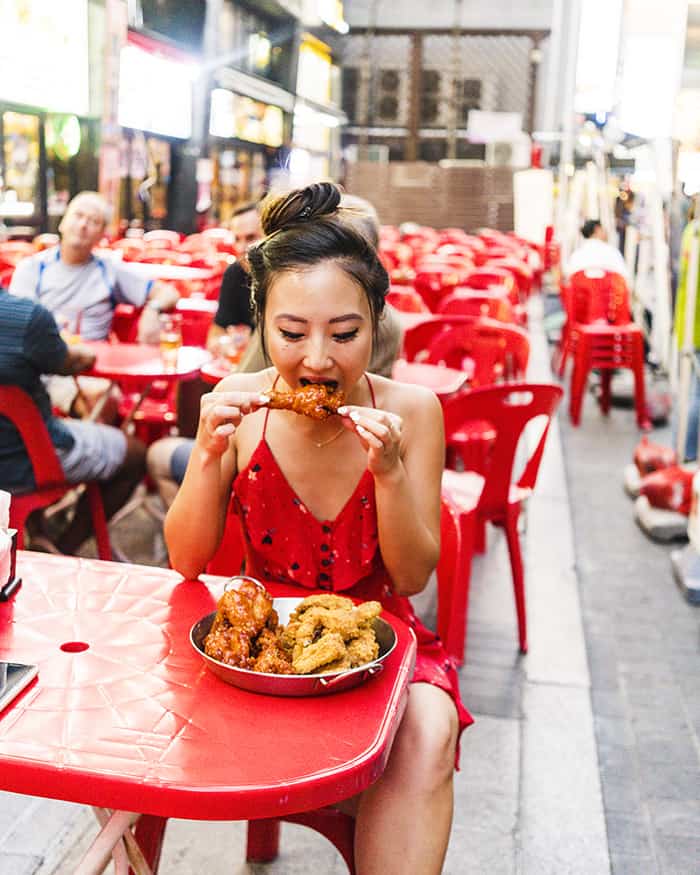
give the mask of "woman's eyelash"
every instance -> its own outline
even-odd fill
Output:
[[[352,339],[357,336],[358,332],[357,327],[351,331],[340,333],[334,335],[334,340],[341,342],[346,342]]]
[[[298,340],[302,338],[304,334],[288,331],[284,329],[280,328],[280,332],[282,336],[286,339],[291,340]]]

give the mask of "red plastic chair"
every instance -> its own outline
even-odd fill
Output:
[[[407,286],[398,288],[391,288],[386,296],[386,302],[402,312],[407,312],[428,313],[430,312],[421,295],[411,288]]]
[[[43,233],[38,235],[33,239],[32,243],[36,251],[41,251],[59,245],[60,241],[60,237],[58,234],[50,233]]]
[[[441,300],[447,295],[454,291],[457,286],[464,280],[469,271],[460,271],[445,267],[431,267],[430,269],[417,271],[413,283],[415,289],[420,295],[431,312],[435,312]]]
[[[475,510],[462,509],[453,503],[449,494],[443,491],[441,503],[441,532],[440,555],[436,573],[438,590],[437,619],[437,631],[448,653],[458,665],[463,663],[466,646],[466,634],[469,590],[474,543],[476,518]],[[474,491],[479,494],[479,486],[475,480]]]
[[[438,305],[437,312],[446,315],[464,315],[489,317],[505,323],[514,323],[513,309],[510,301],[500,295],[457,287],[455,291],[445,297]]]
[[[110,339],[120,342],[127,343],[137,342],[138,324],[143,308],[137,308],[134,304],[117,304],[114,310],[110,331]]]
[[[466,322],[474,322],[476,317],[452,314],[446,314],[420,323],[406,330],[403,338],[402,357],[411,362],[427,361],[429,348],[434,338],[453,327]]]
[[[636,415],[639,428],[647,428],[649,424],[646,409],[644,373],[644,343],[642,330],[631,319],[628,288],[623,277],[613,272],[593,271],[580,271],[570,276],[570,286],[565,288],[563,299],[567,313],[567,326],[564,332],[558,373],[563,375],[568,355],[574,356],[574,364],[570,393],[570,417],[574,425],[580,424],[581,412],[589,373],[594,369],[601,371],[601,389],[598,403],[604,415],[608,415],[611,404],[611,382],[613,370],[624,368],[630,368],[634,374]]]
[[[147,247],[143,252],[136,260],[141,263],[183,266],[191,266],[192,256],[189,252],[181,252],[171,249],[156,249]]]
[[[217,302],[198,298],[180,298],[176,305],[176,312],[183,316],[181,325],[183,344],[189,346],[196,346],[205,348],[207,335],[217,310]]]
[[[27,518],[34,511],[45,508],[57,502],[68,492],[80,484],[67,483],[46,426],[32,398],[17,386],[0,386],[0,414],[10,420],[19,433],[28,453],[32,465],[36,486],[33,491],[13,495],[10,508],[10,527],[17,529],[17,543],[20,550],[24,545],[24,530]],[[93,481],[84,484],[87,491],[97,545],[99,559],[112,560],[112,554],[102,498],[98,483]]]
[[[4,268],[0,267],[0,288],[8,290],[9,288],[14,271],[14,267],[10,267]]]
[[[473,361],[474,367],[471,383],[472,388],[488,385],[504,380],[524,378],[527,368],[530,346],[528,335],[518,327],[486,318],[480,318],[453,327],[435,337],[429,346],[427,362],[460,369],[467,358]]]
[[[488,421],[496,433],[491,447],[482,492],[476,495],[474,473],[446,470],[443,474],[443,495],[461,515],[475,512],[477,528],[490,522],[504,529],[509,551],[518,624],[519,647],[522,653],[527,652],[527,636],[524,571],[518,532],[518,521],[523,501],[533,493],[550,423],[564,392],[557,385],[522,383],[479,389],[467,394],[457,396],[445,405],[445,417],[452,422],[459,420],[464,425],[476,421]],[[530,421],[542,416],[547,418],[540,438],[517,481],[512,483],[516,453],[521,436]],[[465,630],[466,610],[464,616],[454,619],[460,629]],[[454,658],[463,657],[463,652],[450,651]]]
[[[513,276],[510,271],[500,267],[490,267],[486,266],[470,272],[463,285],[479,290],[487,290],[494,286],[505,287],[509,298],[513,304],[519,303],[518,286]]]
[[[157,229],[144,233],[142,238],[147,247],[170,249],[178,248],[181,240],[181,235],[177,232],[173,230],[163,229]]]

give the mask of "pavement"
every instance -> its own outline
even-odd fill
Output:
[[[519,656],[508,555],[501,532],[490,529],[488,551],[473,562],[466,662],[459,675],[464,699],[477,720],[462,739],[462,766],[455,779],[455,817],[444,875],[693,875],[700,872],[700,667],[698,659],[698,607],[686,603],[672,578],[668,547],[652,543],[634,526],[631,503],[622,490],[622,469],[630,460],[638,437],[633,411],[614,409],[605,420],[590,396],[586,399],[581,428],[570,428],[564,402],[550,433],[535,494],[528,505],[522,537],[525,558],[530,650],[526,657]],[[299,826],[283,825],[282,852],[275,864],[248,867],[244,862],[245,827],[239,823],[170,821],[160,871],[166,875],[188,875],[205,871],[212,875],[341,875],[345,870],[333,848],[319,836]],[[91,811],[77,805],[0,793],[0,874],[5,875],[70,875],[95,830]],[[141,508],[116,526],[116,541],[133,561],[152,564],[162,545],[154,518]],[[542,305],[534,301],[531,324],[533,344],[530,379],[550,381],[548,345],[542,330]],[[420,615],[429,622],[435,619],[435,582],[416,600]]]

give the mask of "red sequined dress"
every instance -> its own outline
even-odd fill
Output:
[[[375,599],[413,628],[418,643],[415,673],[411,682],[426,682],[440,687],[452,697],[458,712],[460,731],[472,723],[473,719],[461,701],[456,669],[436,634],[426,628],[418,619],[408,598],[395,594],[379,550],[374,482],[370,469],[365,470],[351,496],[335,519],[320,521],[309,511],[288,483],[266,439],[269,409],[266,413],[261,439],[245,468],[238,473],[233,485],[233,505],[240,519],[246,543],[246,573],[262,581],[274,581],[302,591],[343,592],[362,600]],[[374,391],[370,379],[366,377],[375,407]]]

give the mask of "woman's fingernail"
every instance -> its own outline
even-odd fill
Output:
[[[351,413],[350,411],[349,417],[352,421],[356,423],[360,420],[360,416],[356,411],[352,411]]]
[[[348,410],[347,406],[342,406],[337,409],[337,413],[342,416],[346,415],[348,411]]]
[[[260,394],[258,399],[260,404],[267,404],[271,400],[270,397],[264,394]]]

